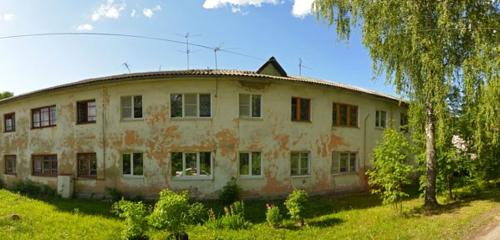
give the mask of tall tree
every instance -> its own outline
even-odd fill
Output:
[[[9,98],[7,97],[12,97],[13,95],[13,93],[11,92],[5,91],[7,92],[0,92],[0,99]]]
[[[342,39],[348,40],[352,27],[362,26],[363,43],[368,49],[373,62],[375,76],[385,75],[387,81],[395,85],[398,93],[410,99],[414,114],[411,118],[422,118],[425,135],[426,181],[425,196],[425,207],[434,208],[438,206],[436,198],[436,177],[437,173],[436,144],[441,130],[445,128],[443,115],[447,113],[446,98],[453,83],[469,86],[468,94],[475,94],[480,82],[493,82],[499,80],[500,24],[500,4],[498,0],[445,0],[441,1],[431,0],[386,0],[382,1],[368,0],[315,0],[313,8],[318,17],[327,20],[329,24],[336,25],[337,35]]]

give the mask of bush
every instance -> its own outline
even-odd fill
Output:
[[[203,204],[199,202],[191,204],[191,205],[188,211],[188,213],[190,220],[189,219],[190,224],[201,224],[205,222],[208,218],[208,214],[207,210]]]
[[[56,190],[52,188],[47,185],[39,184],[41,183],[36,183],[28,179],[29,180],[22,180],[17,182],[14,186],[13,190],[22,194],[34,197],[52,197],[57,195],[57,194]]]
[[[283,218],[280,212],[279,206],[278,208],[277,206],[270,204],[266,204],[266,209],[267,207],[266,214],[266,220],[269,225],[274,228],[278,228],[281,224]]]
[[[111,199],[114,202],[120,201],[120,200],[124,198],[124,197],[123,193],[118,190],[118,189],[110,187],[106,187],[105,190],[107,194]]]
[[[289,212],[291,219],[298,221],[299,225],[302,226],[304,225],[304,213],[305,205],[308,201],[308,197],[307,193],[303,190],[299,190],[295,189],[288,197],[284,203]]]
[[[241,189],[237,184],[236,180],[233,176],[230,181],[228,181],[226,185],[223,188],[220,194],[219,195],[219,199],[224,205],[228,205],[240,200],[240,195]]]
[[[125,224],[126,226],[122,233],[123,239],[131,240],[140,239],[149,239],[144,233],[148,230],[148,226],[147,219],[148,211],[145,205],[141,202],[134,202],[123,200],[121,200],[113,204],[113,209],[114,213],[120,217],[125,219]]]
[[[5,185],[2,179],[0,177],[0,189],[4,188]]]
[[[216,218],[216,217],[212,209],[209,213],[209,219],[206,225],[208,228],[217,229],[229,229],[236,230],[248,228],[251,224],[245,220],[244,202],[238,201],[229,206],[224,208],[224,215],[220,218]]]
[[[160,191],[160,197],[158,201],[155,205],[154,209],[152,213],[149,217],[149,223],[157,229],[166,229],[173,234],[169,238],[181,239],[185,234],[185,230],[187,225],[191,224],[193,219],[194,215],[190,215],[191,203],[190,205],[187,192],[177,193],[167,189]]]

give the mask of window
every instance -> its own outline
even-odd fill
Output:
[[[262,108],[261,101],[261,95],[251,94],[240,94],[239,97],[239,115],[240,117],[253,118],[260,118],[262,113],[260,112],[262,111],[261,106]]]
[[[53,177],[57,177],[58,172],[58,168],[57,155],[34,155],[32,156],[33,166],[33,176],[42,176]]]
[[[212,172],[212,161],[211,152],[192,152],[188,153],[176,152],[171,153],[171,174],[173,177],[198,176],[211,176]]]
[[[122,172],[124,176],[143,176],[143,153],[126,153],[122,155]]]
[[[261,176],[261,153],[259,152],[242,152],[240,153],[239,154],[239,172],[240,176]]]
[[[95,123],[96,121],[96,101],[94,100],[90,100],[86,101],[81,101],[77,102],[77,123],[80,124],[91,123]]]
[[[357,154],[353,152],[333,152],[332,159],[332,167],[331,171],[333,174],[342,173],[355,173],[356,171],[356,156]]]
[[[309,169],[310,163],[309,156],[309,152],[292,152],[291,155],[291,176],[309,175],[310,173]]]
[[[211,94],[198,94],[194,93],[192,94],[171,94],[171,118],[192,117],[211,117]]]
[[[375,125],[377,128],[385,128],[386,126],[386,113],[385,111],[381,111],[377,110],[376,112]]]
[[[400,131],[404,132],[408,132],[408,127],[409,129],[408,122],[408,115],[404,113],[400,113]]]
[[[333,126],[346,127],[358,127],[358,106],[337,103],[333,103],[333,107],[332,116]]]
[[[15,175],[16,173],[16,155],[6,155],[4,156],[5,164],[5,174],[11,175]]]
[[[4,132],[14,132],[15,130],[15,113],[9,113],[4,115]]]
[[[32,109],[32,128],[38,128],[51,127],[56,126],[56,106],[54,105],[55,106],[50,106],[34,109]]]
[[[122,119],[139,119],[143,118],[142,103],[142,96],[122,96],[121,99],[121,115]]]
[[[310,121],[310,117],[311,105],[310,107],[311,100],[309,99],[296,97],[292,97],[291,106],[291,117],[292,121]]]
[[[97,174],[97,164],[96,153],[78,153],[77,156],[78,176],[78,177],[91,178],[95,178]]]

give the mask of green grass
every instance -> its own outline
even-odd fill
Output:
[[[189,239],[319,239],[458,239],[462,238],[492,218],[491,212],[500,210],[500,195],[497,189],[482,194],[475,198],[449,203],[435,214],[427,215],[421,209],[422,199],[417,198],[404,202],[405,214],[400,216],[391,206],[382,206],[379,199],[374,196],[325,197],[313,198],[308,205],[306,228],[297,228],[290,220],[286,221],[283,228],[273,229],[265,223],[265,201],[246,201],[247,218],[254,224],[250,229],[237,231],[227,230],[210,230],[202,226],[196,226],[189,229]],[[54,198],[39,200],[29,198],[4,190],[0,190],[0,239],[115,239],[119,238],[123,223],[109,212],[110,204],[91,200],[66,200]],[[152,239],[164,239],[169,233],[153,231],[149,233]],[[215,208],[218,213],[223,208],[214,202],[207,202],[206,205]],[[21,220],[12,220],[12,214],[20,215]],[[274,202],[285,212],[281,200]]]

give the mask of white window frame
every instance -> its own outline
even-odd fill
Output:
[[[144,177],[144,170],[145,172],[144,163],[145,163],[144,158],[144,153],[142,152],[125,152],[127,153],[122,153],[121,157],[121,161],[122,167],[121,172],[123,177],[133,177],[140,178]],[[142,175],[134,175],[134,154],[142,154],[143,171]],[[123,174],[123,156],[126,155],[130,155],[130,174]]]
[[[290,166],[290,170],[289,172],[291,177],[307,177],[311,175],[311,153],[308,151],[292,151],[290,154],[290,162],[289,160]],[[299,154],[298,163],[298,175],[293,175],[292,172],[292,156],[294,153],[298,153]],[[308,163],[307,170],[307,174],[301,174],[302,170],[301,162],[302,158],[302,154],[307,154]]]
[[[263,117],[263,96],[262,94],[248,93],[239,93],[238,96],[238,107],[239,117],[245,119],[262,119]],[[249,109],[248,116],[242,116],[240,106],[241,106],[241,102],[240,101],[241,95],[248,95],[249,99]],[[252,116],[253,103],[252,98],[253,100],[253,96],[259,96],[260,98],[260,116]]]
[[[120,116],[122,120],[140,120],[144,119],[144,97],[141,95],[128,95],[126,96],[121,96],[120,99]],[[130,98],[131,100],[131,116],[127,117],[123,117],[123,106],[122,99],[124,98]],[[135,97],[141,97],[141,112],[142,117],[136,117],[134,116],[135,100],[134,102]]]
[[[263,176],[263,172],[262,163],[263,161],[262,156],[262,152],[258,151],[243,151],[238,153],[238,172],[240,177],[245,178],[259,178]],[[249,155],[248,160],[249,158],[249,170],[248,174],[242,174],[240,171],[241,167],[241,163],[240,154],[247,154]],[[252,173],[253,161],[253,154],[255,153],[259,153],[260,155],[260,173],[259,175],[255,175]]]
[[[383,129],[387,127],[387,120],[388,116],[387,111],[383,110],[376,110],[375,117],[375,127],[381,129]],[[386,114],[385,115],[385,117],[384,126],[381,125],[382,121],[382,113]],[[379,116],[377,119],[377,112],[379,113],[378,116]]]
[[[334,175],[344,175],[357,174],[358,166],[358,156],[359,156],[358,152],[346,151],[334,151],[333,153],[332,151],[331,168],[331,174]],[[347,171],[343,172],[340,171],[341,154],[348,154],[347,161]],[[354,153],[355,157],[354,164],[354,171],[350,171],[350,163],[351,157]],[[338,169],[334,169],[334,166],[338,167],[336,168]],[[335,161],[337,161],[337,164],[335,164]]]
[[[212,179],[214,175],[214,152],[210,151],[202,151],[198,152],[172,152],[170,155],[170,168],[172,169],[173,165],[172,164],[172,153],[182,153],[182,175],[178,176],[170,176],[174,179],[182,180],[183,179],[199,179],[203,180],[208,179]],[[185,175],[186,167],[186,154],[191,154],[189,153],[194,153],[196,154],[197,174],[196,176],[189,176]],[[203,152],[209,152],[210,154],[210,175],[201,175],[200,172],[200,153],[202,153]],[[172,175],[170,170],[170,175]]]
[[[203,119],[209,119],[213,117],[213,98],[211,93],[201,92],[199,93],[171,93],[170,96],[170,110],[172,105],[171,100],[171,96],[174,95],[182,95],[182,116],[178,117],[172,117],[172,114],[170,114],[170,118],[175,119],[194,119],[198,118]],[[190,94],[196,94],[197,100],[196,112],[196,116],[186,116],[185,111],[186,110],[185,103],[185,95],[189,95]],[[207,95],[207,93],[210,97],[210,116],[206,117],[204,116],[200,116],[200,95]]]

